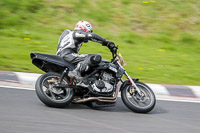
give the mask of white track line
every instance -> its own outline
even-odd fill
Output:
[[[191,99],[193,100],[189,99],[187,99],[181,98],[183,99],[179,99],[172,97],[174,98],[168,97],[170,98],[162,98],[158,97],[160,98],[156,98],[156,100],[166,101],[170,101],[181,102],[185,102],[196,103],[200,103],[200,100],[199,100]]]
[[[164,97],[161,96],[159,97],[157,97],[156,100],[168,101],[183,102],[189,102],[196,103],[200,103],[200,99],[190,98],[183,98],[177,97],[163,96]],[[34,88],[30,88],[18,87],[8,86],[0,85],[0,87],[5,88],[15,89],[24,90],[29,90],[34,91],[35,89]],[[122,97],[120,95],[117,97]]]
[[[0,87],[5,88],[17,89],[24,90],[34,90],[36,89],[30,88],[19,87],[9,86],[0,85]]]

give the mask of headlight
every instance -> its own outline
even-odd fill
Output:
[[[119,61],[122,66],[125,66],[126,64],[125,60],[123,58],[121,53],[120,52],[117,56],[117,60]]]

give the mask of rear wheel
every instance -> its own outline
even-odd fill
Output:
[[[65,107],[71,103],[72,102],[74,93],[72,88],[58,88],[54,87],[58,82],[58,81],[61,76],[61,75],[57,73],[50,72],[45,74],[44,74],[40,76],[36,82],[35,89],[36,89],[36,93],[39,98],[42,102],[48,106],[53,107],[62,108],[60,107]],[[62,82],[62,84],[68,84],[69,82],[68,80],[64,78]]]
[[[121,93],[121,96],[122,100],[127,107],[131,110],[138,113],[146,113],[150,111],[154,108],[156,101],[155,95],[154,94],[150,87],[149,87],[145,84],[141,82],[137,81],[138,82],[135,82],[138,88],[141,90],[142,96],[140,96],[137,92],[133,93],[130,92],[130,84],[127,84],[123,89]]]

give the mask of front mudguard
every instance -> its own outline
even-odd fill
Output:
[[[124,82],[123,83],[120,88],[120,92],[123,90],[126,85],[130,85],[130,81],[128,80],[127,80]],[[133,81],[136,82],[140,80],[136,78],[132,78]]]

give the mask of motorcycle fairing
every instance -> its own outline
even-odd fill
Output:
[[[42,70],[46,72],[55,72],[62,73],[65,68],[68,68],[70,71],[74,69],[74,65],[73,65],[70,63],[66,61],[61,57],[56,55],[45,54],[41,53],[32,53],[30,54],[32,61],[32,63],[36,66]]]

